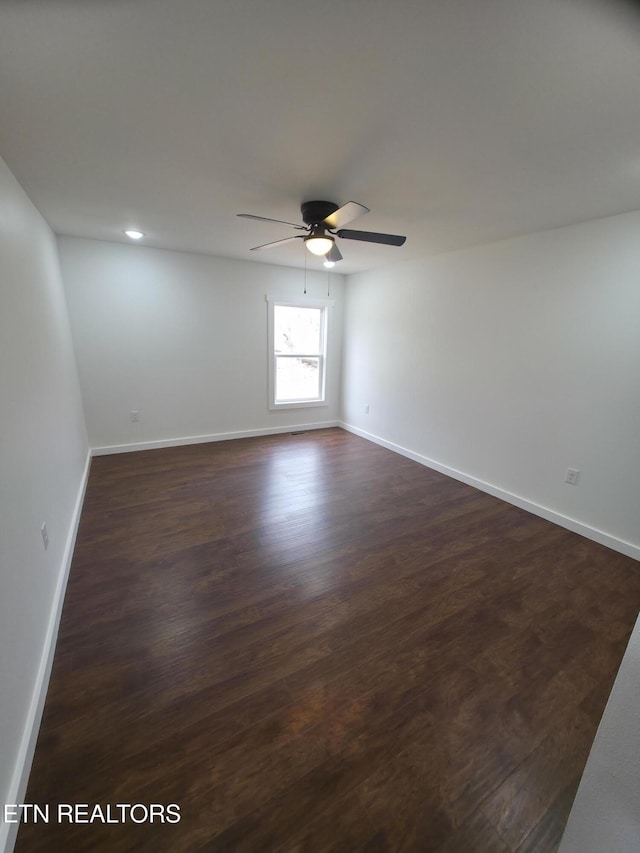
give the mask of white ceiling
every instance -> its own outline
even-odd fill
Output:
[[[237,219],[235,213],[246,212],[297,222],[301,200],[360,201],[372,210],[351,227],[408,235],[404,248],[340,241],[345,259],[335,271],[349,272],[640,208],[640,18],[630,3],[599,0],[331,0],[315,3],[296,0],[0,0],[0,153],[56,233],[123,241],[122,229],[136,226],[148,234],[144,244],[296,266],[305,262],[301,241],[257,254],[248,248],[295,233],[283,226]]]

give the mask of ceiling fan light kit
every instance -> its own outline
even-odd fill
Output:
[[[325,234],[324,229],[320,226],[314,226],[310,235],[304,238],[305,245],[312,254],[319,256],[327,255],[331,250],[335,242],[334,238]]]
[[[368,208],[356,202],[350,201],[340,207],[332,202],[316,200],[301,203],[301,212],[304,225],[299,225],[281,220],[250,214],[237,214],[238,217],[270,222],[277,222],[307,232],[307,236],[297,235],[254,247],[252,251],[273,247],[302,238],[308,250],[318,257],[325,256],[327,261],[332,265],[343,258],[334,237],[401,247],[406,240],[405,236],[351,230],[340,227],[369,212]]]

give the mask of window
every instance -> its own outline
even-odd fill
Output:
[[[316,300],[290,301],[269,299],[269,386],[270,408],[274,409],[325,405],[327,318],[329,303]]]

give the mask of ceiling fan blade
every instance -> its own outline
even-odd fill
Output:
[[[306,230],[308,229],[304,226],[277,219],[269,218],[261,216],[249,214],[241,213],[240,214],[236,214],[238,217],[251,219],[260,221],[273,222],[284,224],[288,225],[299,230]]]
[[[334,241],[334,243],[329,253],[325,256],[325,260],[335,263],[343,259],[343,257],[338,247]]]
[[[402,246],[406,240],[406,236],[394,235],[381,233],[361,231],[347,229],[343,229],[336,232],[338,237],[355,240],[397,246]]]
[[[296,236],[285,238],[280,240],[274,241],[251,248],[251,251],[274,247],[274,246],[281,245],[294,241],[298,239],[304,239],[302,235],[294,235]]]
[[[370,212],[370,209],[356,202],[350,201],[323,219],[323,224],[330,228],[334,229],[346,224],[358,217]]]

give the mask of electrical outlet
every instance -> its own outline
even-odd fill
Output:
[[[565,480],[565,482],[571,485],[577,485],[580,472],[578,469],[568,468]]]
[[[133,410],[131,411],[130,412],[130,418],[131,422],[139,422],[140,419],[138,410]]]
[[[49,538],[46,523],[41,524],[41,533],[43,541],[44,549],[47,550],[49,542]]]

